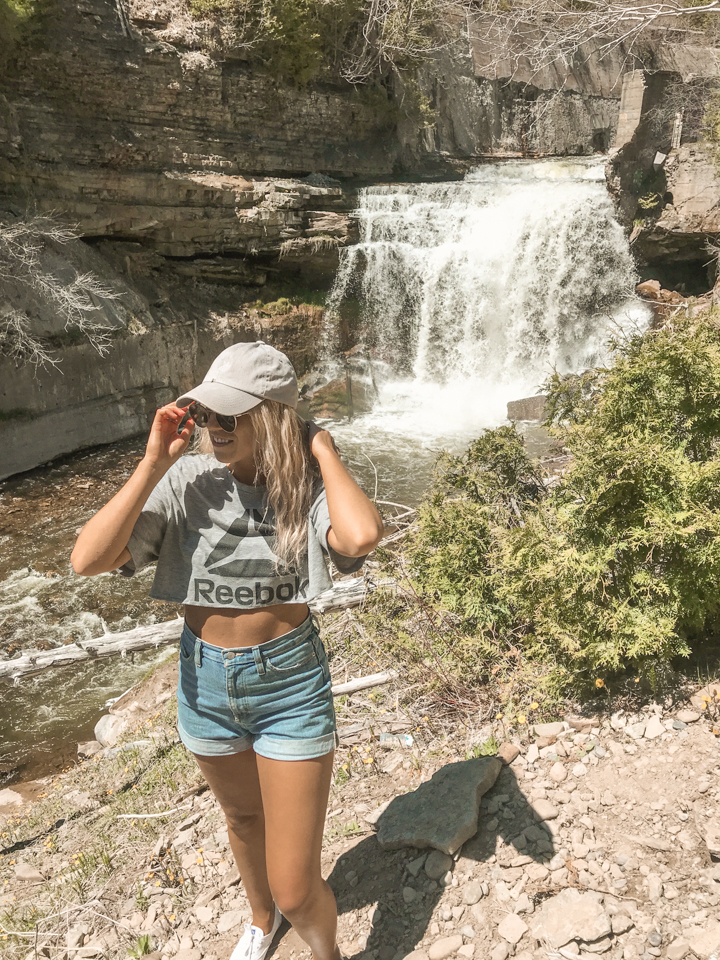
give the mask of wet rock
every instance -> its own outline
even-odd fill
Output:
[[[454,854],[465,841],[476,833],[480,800],[485,792],[491,788],[498,776],[502,763],[497,757],[483,757],[455,763],[442,768],[413,792],[395,798],[378,821],[378,841],[383,849],[396,849],[406,846],[421,848],[432,847],[448,854]]]
[[[528,930],[528,926],[515,914],[508,914],[498,925],[497,931],[501,937],[513,945],[517,944]]]
[[[36,884],[45,882],[45,878],[36,868],[29,864],[24,862],[20,862],[15,865],[15,876],[17,880]]]
[[[510,420],[529,421],[539,421],[543,419],[545,406],[547,398],[545,395],[537,395],[532,397],[511,401],[507,403],[507,417]]]
[[[519,755],[520,751],[518,745],[507,742],[502,744],[501,744],[497,752],[497,755],[504,764],[507,765],[511,764]]]
[[[428,952],[429,960],[444,960],[456,953],[463,944],[463,940],[462,936],[458,934],[435,941],[429,948]]]
[[[436,881],[443,877],[452,868],[453,862],[452,857],[438,850],[432,850],[428,855],[425,864],[425,874],[432,880]]]
[[[92,757],[104,749],[103,745],[97,740],[91,740],[86,742],[78,743],[77,750],[78,756],[83,757]]]
[[[539,939],[547,939],[554,948],[561,948],[571,940],[578,939],[592,942],[611,934],[611,923],[597,899],[591,893],[583,893],[573,888],[567,888],[557,895],[545,901],[530,921],[533,935]]]

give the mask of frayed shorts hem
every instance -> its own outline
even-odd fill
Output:
[[[178,724],[178,732],[181,740],[189,751],[199,756],[226,756],[242,753],[252,748],[256,753],[268,759],[292,761],[314,759],[330,753],[336,747],[337,739],[335,732],[309,739],[293,739],[283,740],[261,735],[254,739],[249,736],[224,739],[202,739],[190,736]]]

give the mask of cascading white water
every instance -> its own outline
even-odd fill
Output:
[[[474,169],[462,182],[368,187],[362,191],[359,205],[360,243],[345,250],[329,301],[327,338],[330,349],[337,346],[337,331],[346,323],[369,349],[380,386],[376,409],[351,429],[352,434],[373,433],[409,434],[426,439],[473,434],[504,419],[506,401],[535,393],[552,370],[579,370],[601,360],[611,323],[624,328],[647,325],[649,313],[634,297],[635,272],[627,241],[616,219],[605,185],[602,161],[588,160],[493,163]]]

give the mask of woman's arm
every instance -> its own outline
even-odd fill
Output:
[[[365,556],[377,546],[384,533],[383,522],[377,509],[349,474],[340,458],[330,433],[312,424],[310,439],[311,451],[319,464],[325,488],[331,525],[328,535],[328,545],[341,556],[356,557]]]
[[[136,522],[148,498],[161,478],[186,449],[194,428],[194,422],[190,419],[178,436],[177,429],[185,411],[170,403],[156,412],[144,456],[131,477],[116,495],[88,521],[81,531],[71,555],[71,563],[76,573],[86,576],[91,576],[117,569],[131,558],[127,545]]]

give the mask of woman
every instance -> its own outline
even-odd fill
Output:
[[[185,627],[181,638],[177,727],[226,815],[230,841],[254,916],[230,960],[263,960],[284,915],[310,947],[315,960],[337,960],[335,900],[320,871],[323,827],[332,773],[335,721],[327,660],[306,603],[331,585],[323,554],[328,552],[341,572],[355,571],[383,536],[380,515],[344,468],[329,432],[304,424],[295,411],[298,399],[296,376],[288,359],[267,344],[236,344],[219,354],[199,387],[156,412],[143,460],[123,488],[82,528],[71,558],[76,573],[90,576],[117,569],[127,576],[153,560],[157,562],[151,597],[185,604]],[[195,426],[206,427],[200,447],[214,456],[184,456]]]

